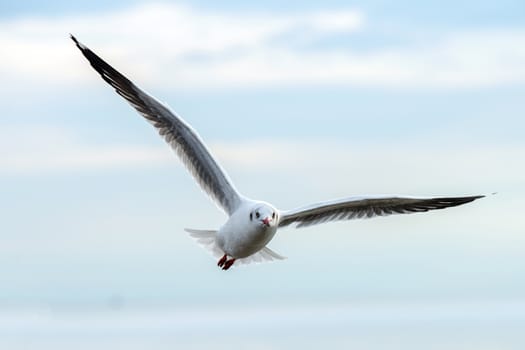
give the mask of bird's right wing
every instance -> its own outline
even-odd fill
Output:
[[[242,200],[240,195],[236,190],[226,174],[212,156],[199,136],[189,125],[166,106],[139,88],[132,82],[71,35],[71,38],[96,71],[100,74],[103,79],[109,84],[149,122],[157,129],[159,133],[173,149],[205,192],[209,194],[230,216],[240,204]]]
[[[387,215],[420,212],[456,206],[471,202],[485,196],[449,197],[425,198],[407,197],[385,196],[354,197],[318,203],[309,206],[287,211],[280,212],[279,227],[283,227],[292,224],[296,224],[298,228],[322,223],[330,221],[355,219],[360,218],[370,218],[376,216],[383,216]]]

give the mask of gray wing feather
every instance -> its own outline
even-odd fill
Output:
[[[166,106],[142,90],[85,46],[79,42],[71,35],[72,39],[91,65],[100,75],[108,83],[150,123],[157,129],[159,133],[173,149],[205,192],[230,215],[234,212],[241,202],[241,197],[226,174],[212,156],[199,136],[189,125]]]
[[[447,197],[427,198],[384,196],[379,196],[375,197],[354,197],[318,203],[309,206],[282,212],[280,218],[279,227],[287,226],[295,223],[297,227],[305,227],[330,221],[347,220],[362,218],[369,218],[377,216],[384,216],[394,214],[405,214],[418,212],[422,212],[456,206],[471,202],[485,196]]]

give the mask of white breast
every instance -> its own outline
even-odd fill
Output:
[[[273,226],[267,227],[262,225],[257,221],[252,221],[249,217],[252,205],[246,205],[238,209],[219,230],[217,233],[217,245],[228,255],[235,258],[245,258],[257,252],[266,246],[276,233],[277,226]]]

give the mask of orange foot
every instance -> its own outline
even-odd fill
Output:
[[[234,258],[227,260],[222,267],[223,270],[228,270],[234,263],[236,259]]]
[[[217,264],[219,267],[223,267],[225,264],[227,260],[227,254],[223,254],[225,255],[219,260]]]

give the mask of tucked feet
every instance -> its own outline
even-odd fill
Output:
[[[227,255],[226,253],[218,262],[217,265],[224,270],[227,270],[232,266],[236,259],[234,258],[228,260]]]
[[[223,270],[228,270],[234,263],[236,259],[234,258],[227,260],[222,267]]]
[[[227,254],[223,254],[225,255],[219,260],[217,264],[219,267],[223,267],[225,264],[227,260]]]

